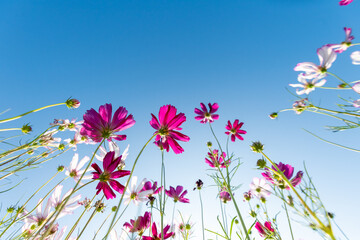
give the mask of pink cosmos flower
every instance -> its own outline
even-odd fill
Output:
[[[171,185],[169,190],[165,190],[166,195],[174,199],[174,202],[178,202],[177,201],[185,203],[189,203],[189,199],[183,197],[187,194],[187,190],[186,189],[183,193],[183,187],[181,186],[177,186],[175,190]]]
[[[152,118],[150,124],[153,128],[157,130],[156,134],[155,144],[159,146],[169,152],[169,145],[173,150],[176,155],[184,151],[182,147],[178,144],[177,140],[188,142],[190,139],[189,137],[175,130],[180,130],[183,128],[180,128],[181,124],[186,121],[186,116],[182,113],[176,114],[177,110],[174,106],[170,105],[165,105],[160,108],[159,113],[159,120],[152,114]]]
[[[121,141],[126,139],[126,135],[116,135],[115,133],[129,128],[133,126],[135,122],[132,115],[127,116],[128,112],[125,107],[119,107],[114,114],[112,119],[112,104],[106,104],[99,107],[99,113],[93,109],[87,110],[83,117],[84,119],[80,133],[85,136],[90,137],[93,141],[97,142],[101,142],[104,138],[110,141],[114,139]]]
[[[97,190],[97,195],[102,190],[106,198],[107,199],[111,199],[116,197],[115,193],[113,192],[111,188],[120,193],[123,193],[124,187],[117,181],[113,179],[115,179],[129,175],[131,171],[122,170],[114,171],[119,164],[121,160],[121,156],[117,158],[114,158],[115,152],[111,151],[106,154],[103,160],[103,165],[104,171],[101,170],[99,166],[95,162],[91,165],[96,172],[93,172],[93,179],[99,179],[99,182],[96,188]]]
[[[226,154],[225,152],[222,152],[221,156],[219,156],[218,150],[213,150],[212,152],[208,152],[208,158],[205,158],[205,161],[210,167],[215,168],[219,167],[220,168],[226,168],[227,165],[230,164],[230,160],[226,161],[225,162]]]
[[[202,110],[195,108],[194,112],[199,115],[195,117],[196,120],[200,120],[200,123],[205,123],[210,122],[210,123],[219,118],[219,116],[218,114],[214,114],[218,109],[219,107],[217,103],[212,104],[210,103],[208,104],[209,108],[209,112],[204,104],[205,103],[200,103],[200,104]]]
[[[345,33],[346,36],[344,41],[340,44],[330,44],[326,45],[333,49],[336,53],[341,53],[347,50],[351,45],[352,44],[352,40],[354,40],[354,36],[351,35],[352,29],[350,28],[344,27]]]
[[[340,6],[344,6],[349,4],[354,0],[341,0],[339,3]]]
[[[336,60],[336,54],[331,47],[330,47],[326,45],[317,50],[318,57],[321,65],[317,65],[311,62],[306,62],[298,63],[296,67],[293,69],[296,71],[301,71],[305,72],[303,76],[307,78],[308,79],[310,79],[318,77],[325,77],[326,75],[327,70],[331,67],[332,63]]]
[[[315,90],[316,87],[320,87],[324,85],[326,82],[327,81],[320,76],[319,76],[313,79],[307,79],[303,74],[299,74],[298,77],[299,84],[288,84],[293,87],[298,87],[303,88],[302,90],[296,89],[296,93],[299,95],[305,94],[309,94],[310,92]]]
[[[296,114],[300,114],[308,107],[307,103],[308,99],[307,98],[303,98],[305,99],[298,100],[293,103],[293,108],[296,113]]]
[[[294,171],[294,169],[291,165],[280,162],[281,163],[277,164],[278,167],[280,171],[281,171],[294,187],[295,187],[300,183],[303,176],[303,172],[301,171],[297,172],[297,173],[293,179],[291,179],[293,175]],[[286,189],[290,189],[290,188],[281,177],[279,174],[269,170],[270,169],[265,169],[265,172],[261,175],[266,178],[265,179],[274,184],[279,186],[281,188]],[[272,168],[275,171],[277,171],[275,167],[273,165]]]
[[[162,238],[161,234],[161,230],[158,234],[157,229],[155,222],[152,225],[152,237],[148,236],[144,236],[143,235],[142,240],[160,240]],[[163,239],[167,239],[173,236],[174,234],[174,232],[168,232],[170,229],[170,225],[166,225],[164,229],[163,228]]]
[[[222,189],[219,194],[219,197],[223,203],[228,203],[226,202],[231,201],[231,197],[229,192],[228,192],[224,189]]]
[[[258,231],[261,237],[265,237],[271,235],[274,231],[274,230],[271,226],[271,222],[267,221],[266,223],[265,221],[264,227],[260,222],[256,222],[255,227]]]
[[[248,133],[244,130],[239,129],[242,127],[244,123],[242,121],[240,124],[238,119],[236,119],[232,125],[230,121],[229,120],[227,126],[226,124],[226,129],[230,131],[224,132],[228,135],[232,134],[231,135],[231,141],[235,142],[235,137],[241,140],[245,140],[244,139],[240,134],[244,134]]]
[[[152,190],[151,194],[147,195],[148,197],[159,193],[162,189],[162,187],[157,188],[157,184],[156,180],[153,184],[151,181],[146,181],[141,191],[143,191]]]
[[[131,233],[137,232],[139,236],[143,236],[142,235],[145,231],[145,230],[149,228],[151,223],[151,213],[149,212],[145,212],[144,216],[140,216],[135,220],[130,219],[130,224],[129,222],[125,222],[124,227],[128,228],[129,232],[133,232]]]

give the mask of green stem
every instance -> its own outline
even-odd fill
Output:
[[[103,226],[109,217],[110,217],[111,213],[112,212],[110,212],[103,222],[98,229],[95,234],[93,238],[93,240],[97,239],[96,238],[96,237]]]
[[[347,112],[334,111],[334,110],[327,109],[315,106],[312,106],[313,108],[321,110],[328,112],[334,113],[337,114],[342,114],[355,117],[359,118],[360,116],[360,115]]]
[[[201,209],[201,214],[202,228],[203,240],[205,240],[204,226],[203,211],[203,205],[200,191],[199,189],[199,194]]]
[[[9,131],[18,130],[22,130],[22,128],[10,128],[6,129],[0,129],[0,132],[5,131]]]
[[[67,103],[57,103],[59,104],[54,104],[39,108],[22,114],[14,117],[2,120],[0,120],[0,123],[2,123],[15,120],[20,118],[31,113],[40,111],[44,109],[52,107],[61,105],[65,105]]]
[[[123,200],[124,195],[129,184],[131,177],[133,173],[138,160],[142,153],[146,147],[150,142],[157,134],[154,134],[146,143],[142,148],[136,158],[132,168],[131,172],[127,181],[120,199],[118,204],[117,209],[109,227],[109,228],[104,238],[104,240],[106,240],[107,239],[110,232],[114,226],[114,223],[116,218],[121,204]]]
[[[287,205],[284,201],[283,205],[284,203],[284,206],[286,213],[289,227],[292,239],[293,240],[294,240],[294,239],[291,223],[290,218],[288,212]],[[281,194],[284,199],[284,197],[283,192],[281,190]]]
[[[218,145],[221,152],[220,157],[222,153],[223,152],[219,141],[218,140],[213,130],[211,123],[209,122],[210,129]]]
[[[164,155],[164,151],[162,150],[161,149],[162,159],[161,176],[161,191],[162,193],[160,197],[161,197],[160,202],[160,206],[161,224],[161,240],[164,240],[163,220],[163,217],[165,209],[165,173]]]

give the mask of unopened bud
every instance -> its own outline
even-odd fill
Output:
[[[337,86],[337,87],[341,89],[346,87],[348,85],[344,83],[342,83]]]
[[[208,141],[207,143],[207,147],[210,148],[212,147],[212,142]]]
[[[250,212],[250,216],[254,218],[257,216],[256,212],[252,210]]]
[[[117,206],[113,206],[111,209],[111,211],[115,212],[117,210]]]
[[[59,144],[58,150],[59,149],[60,150],[64,150],[65,149],[65,145],[63,144]]]
[[[7,212],[10,213],[14,212],[15,208],[13,207],[9,207],[8,209],[7,207]]]
[[[67,107],[71,109],[72,108],[78,108],[80,105],[80,101],[76,99],[68,99],[67,101],[66,99],[66,103],[65,101]]]
[[[251,146],[251,150],[257,153],[261,153],[263,151],[264,147],[264,145],[259,141],[255,141],[257,142],[253,142]]]
[[[57,170],[59,171],[57,172],[62,172],[63,171],[65,167],[61,165],[59,166],[58,166]]]
[[[265,168],[266,166],[266,161],[263,159],[259,159],[257,162],[257,166],[261,169]]]
[[[21,131],[25,134],[27,134],[32,131],[32,127],[30,125],[26,124],[22,126],[24,127],[21,128]]]
[[[278,113],[276,112],[271,113],[269,116],[271,119],[274,119],[278,117]]]

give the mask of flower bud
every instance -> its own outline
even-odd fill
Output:
[[[117,206],[113,206],[111,209],[111,211],[115,212],[117,210]]]
[[[329,218],[333,219],[335,215],[334,213],[328,212],[327,213],[329,217]]]
[[[62,172],[63,171],[65,167],[61,165],[59,166],[58,166],[57,170],[58,172]]]
[[[278,117],[278,113],[276,112],[274,112],[269,115],[270,119],[274,119]]]
[[[257,153],[261,153],[262,152],[264,148],[263,149],[264,145],[259,141],[255,141],[257,142],[253,142],[251,146],[251,150]]]
[[[250,216],[254,218],[257,216],[256,212],[253,210],[250,211]]]
[[[262,169],[266,167],[266,161],[263,159],[259,159],[257,162],[257,168],[258,166],[261,170]]]
[[[234,224],[239,224],[239,220],[237,219],[236,218],[234,222],[236,223]]]
[[[200,178],[197,182],[196,180],[196,188],[192,189],[194,190],[199,189],[197,190],[201,190],[201,189],[203,185],[203,183],[201,179]]]
[[[207,147],[210,148],[212,147],[212,142],[208,141],[207,143]]]
[[[67,101],[66,99],[66,103],[65,101],[67,107],[70,109],[73,108],[78,108],[80,105],[80,101],[76,99],[68,99]]]
[[[8,209],[7,207],[7,212],[10,213],[14,212],[15,208],[13,207],[9,207]]]
[[[348,85],[344,83],[342,83],[337,86],[337,87],[341,89],[346,87]]]
[[[64,150],[65,149],[65,145],[63,144],[59,144],[58,150],[59,149],[60,150]]]
[[[26,124],[25,123],[21,129],[21,131],[25,134],[27,134],[32,131],[32,127],[30,125]]]

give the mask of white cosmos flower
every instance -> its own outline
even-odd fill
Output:
[[[127,188],[126,193],[124,196],[124,204],[128,205],[132,200],[137,206],[140,203],[138,202],[143,202],[148,200],[147,195],[151,194],[153,191],[154,190],[149,190],[141,191],[143,187],[147,180],[148,179],[143,179],[137,187],[137,180],[138,180],[137,176],[133,176],[131,180],[131,182],[130,187]]]
[[[57,185],[53,193],[50,198],[51,204],[51,206],[57,209],[61,204],[71,193],[73,189],[70,189],[61,199],[60,197],[63,187],[63,185]],[[63,208],[59,216],[58,215],[58,219],[68,214],[72,214],[74,210],[80,206],[78,203],[78,202],[81,198],[81,197],[80,193],[79,195],[72,197],[68,200],[66,204]]]
[[[260,179],[260,178],[255,177],[250,185],[250,190],[252,193],[254,195],[260,199],[263,198],[265,198],[270,195],[271,188],[269,184],[267,184],[265,179],[263,178]]]
[[[66,175],[71,177],[77,182],[80,178],[81,176],[84,172],[84,170],[80,169],[91,159],[87,156],[86,156],[79,162],[78,163],[79,157],[80,156],[76,153],[75,153],[70,164],[65,173]],[[81,179],[90,179],[93,177],[90,175],[86,176],[86,175]],[[91,171],[93,170],[90,166],[89,169],[86,171]]]
[[[313,79],[308,79],[303,75],[305,74],[299,74],[298,77],[299,84],[288,84],[293,87],[297,87],[304,88],[301,90],[297,89],[296,92],[299,95],[305,94],[309,94],[310,92],[315,90],[316,87],[320,87],[324,85],[326,82],[326,80],[321,78],[323,77],[321,76],[319,76]]]
[[[301,71],[305,72],[304,76],[308,79],[316,78],[316,77],[320,76],[324,77],[325,76],[327,71],[332,65],[332,64],[336,59],[336,54],[332,48],[326,45],[317,50],[318,57],[320,62],[320,65],[316,65],[315,63],[309,62],[298,63],[296,67],[293,69],[296,71]]]
[[[352,63],[355,65],[360,65],[360,51],[354,51],[350,56],[352,60]]]
[[[110,143],[109,141],[109,151],[114,151],[115,153],[114,158],[118,158],[120,155],[120,149],[117,145],[117,144],[111,141]],[[99,149],[99,156],[97,153],[95,156],[99,161],[103,161],[103,159],[108,152],[105,148],[101,146]],[[124,161],[127,157],[129,153],[128,154],[129,148],[129,144],[122,154],[121,160]]]

